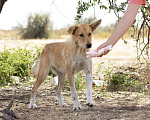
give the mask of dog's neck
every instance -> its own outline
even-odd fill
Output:
[[[86,49],[82,48],[84,47],[79,46],[79,48],[78,46],[76,50],[78,51],[76,52],[78,56],[86,56]]]
[[[82,47],[78,44],[79,43],[74,41],[76,40],[72,40],[75,38],[72,37],[70,41],[72,46],[75,46],[71,48],[75,55],[76,54],[78,56],[86,56],[86,53],[88,50]]]

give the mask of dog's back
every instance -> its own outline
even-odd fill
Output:
[[[58,42],[54,43],[46,44],[43,49],[41,54],[37,60],[33,65],[31,69],[31,75],[33,76],[37,76],[37,73],[38,75],[40,65],[45,64],[48,62],[49,62],[50,67],[54,66],[58,66],[57,62],[58,64],[57,60],[61,60],[59,63],[59,67],[61,64],[60,62],[63,62],[64,55],[62,54],[65,52],[62,52],[64,47],[66,47],[66,43],[67,41],[65,42]],[[47,62],[43,63],[43,61],[41,61],[43,58],[46,59]]]

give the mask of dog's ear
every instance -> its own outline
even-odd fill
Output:
[[[76,31],[77,27],[78,26],[74,26],[70,27],[67,31],[68,34],[72,34]]]
[[[95,22],[90,24],[90,26],[92,29],[92,31],[96,30],[96,28],[100,25],[101,21],[101,19]]]

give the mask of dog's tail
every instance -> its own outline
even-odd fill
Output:
[[[31,74],[32,76],[36,76],[38,74],[39,70],[40,58],[37,59],[37,60],[33,65],[31,69]]]

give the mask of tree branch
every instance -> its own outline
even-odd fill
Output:
[[[2,10],[4,3],[8,0],[0,0],[0,14]]]

